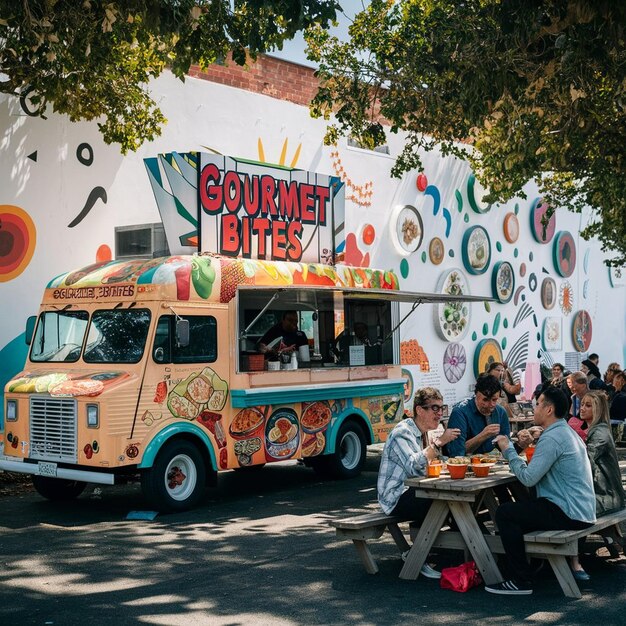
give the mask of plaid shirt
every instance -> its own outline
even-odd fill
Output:
[[[383,450],[377,484],[379,505],[385,514],[391,514],[401,496],[409,488],[403,483],[408,477],[425,476],[426,472],[427,460],[422,448],[422,434],[412,418],[407,418],[398,423],[390,433]]]

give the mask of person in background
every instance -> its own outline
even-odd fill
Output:
[[[580,370],[587,376],[588,385],[591,390],[601,389],[605,389],[605,384],[602,379],[600,371],[595,363],[589,359],[586,359],[582,361]]]
[[[448,428],[432,444],[427,444],[427,433],[438,428],[443,411],[443,399],[441,394],[436,388],[426,387],[416,391],[414,398],[414,415],[401,421],[391,430],[383,449],[377,483],[378,500],[382,511],[388,515],[398,515],[411,518],[416,525],[422,525],[432,501],[424,498],[417,498],[414,491],[405,485],[405,480],[410,477],[422,477],[426,475],[428,463],[438,458],[441,453],[441,447],[457,438],[461,434],[458,428]],[[425,563],[420,573],[429,578],[440,578],[441,574]]]
[[[599,367],[599,356],[597,353],[593,353],[588,356],[588,360],[589,360],[597,367]]]
[[[552,374],[552,378],[547,381],[548,385],[554,386],[562,390],[564,385],[566,385],[566,381],[564,375],[564,366],[560,363],[553,363],[551,370]]]
[[[583,397],[580,410],[580,416],[588,425],[586,441],[587,453],[591,464],[596,506],[596,515],[600,516],[621,510],[625,504],[626,496],[623,489],[618,459],[609,421],[609,412],[607,399],[605,393],[598,391],[591,391]],[[621,534],[619,527],[613,526],[601,532],[607,549],[613,558],[617,558],[623,550],[621,543]],[[579,556],[571,557],[571,566],[575,579],[581,581],[589,581],[590,577],[581,566]]]
[[[569,415],[572,417],[578,417],[580,402],[584,396],[589,390],[587,377],[585,373],[581,371],[577,371],[570,374],[567,379],[567,383],[571,392]]]
[[[609,399],[611,399],[615,393],[615,387],[613,382],[615,375],[622,371],[620,364],[612,361],[609,365],[604,375],[605,390],[609,393]]]
[[[613,380],[615,391],[610,404],[610,420],[625,422],[626,418],[626,371],[620,371],[614,375]]]
[[[296,351],[301,346],[308,345],[308,340],[305,333],[298,329],[298,315],[296,311],[287,311],[283,313],[281,321],[268,330],[259,341],[259,349],[261,353],[272,355],[277,355]]]
[[[507,436],[497,435],[495,442],[509,463],[509,469],[523,485],[536,488],[536,497],[523,501],[502,503],[496,511],[496,522],[505,552],[509,578],[497,583],[485,585],[486,592],[505,595],[532,595],[533,572],[525,554],[524,533],[537,530],[582,530],[591,526],[596,520],[592,473],[584,444],[563,419],[567,414],[567,399],[561,390],[550,386],[540,396],[535,412],[535,423],[544,429],[538,441],[532,460],[529,464],[518,455],[512,443]]]
[[[510,427],[507,412],[498,404],[501,388],[500,382],[492,375],[486,373],[480,375],[477,379],[474,392],[474,396],[460,402],[453,407],[448,424],[448,428],[460,429],[460,435],[447,445],[447,456],[464,456],[474,454],[489,453],[494,449],[493,438],[500,434],[508,437],[510,433]],[[532,436],[526,431],[518,431],[518,442],[521,450],[528,446],[532,441]]]
[[[501,385],[505,398],[507,404],[517,403],[516,395],[521,392],[521,381],[514,382],[513,374],[505,363],[494,362],[488,367],[487,372],[498,379]]]

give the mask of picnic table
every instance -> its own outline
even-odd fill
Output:
[[[503,467],[491,472],[486,478],[476,478],[468,467],[466,479],[436,478],[411,478],[405,481],[406,485],[415,489],[416,497],[426,498],[433,501],[426,517],[419,530],[400,573],[400,578],[413,580],[418,577],[421,568],[434,545],[464,548],[471,554],[485,582],[489,584],[501,581],[502,577],[486,538],[477,518],[478,509],[484,505],[489,510],[493,517],[497,504],[493,491],[495,487],[507,485],[518,484],[514,475],[507,468]],[[443,527],[450,513],[458,527],[458,531]]]

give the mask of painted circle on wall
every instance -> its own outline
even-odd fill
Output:
[[[555,281],[551,277],[547,277],[542,281],[541,290],[541,301],[543,306],[546,310],[550,310],[555,306],[557,298],[557,290]]]
[[[572,275],[576,265],[576,248],[574,240],[570,233],[566,231],[560,231],[556,236],[553,246],[553,259],[555,268],[559,275],[566,278]]]
[[[444,374],[449,383],[458,383],[465,373],[467,362],[465,349],[461,343],[450,343],[446,349],[443,359],[443,364]]]
[[[589,348],[592,338],[592,322],[591,317],[587,311],[583,310],[578,310],[574,316],[572,324],[572,338],[575,349],[579,352],[586,352]]]
[[[506,261],[502,261],[495,264],[492,273],[492,295],[501,303],[506,303],[510,301],[513,296],[515,287],[515,277],[512,265]]]
[[[409,255],[416,251],[420,246],[422,242],[424,233],[422,218],[418,210],[414,207],[410,205],[403,205],[395,208],[391,215],[390,224],[391,234],[394,245],[399,253],[405,256]]]
[[[515,243],[519,236],[519,221],[515,213],[511,212],[505,216],[503,226],[503,230],[505,238],[509,243]]]
[[[489,236],[485,228],[481,226],[472,226],[464,233],[462,241],[462,253],[463,263],[466,269],[470,274],[477,275],[483,274],[487,269],[490,263],[491,255],[491,244]]]
[[[36,244],[36,229],[34,223],[28,213],[19,207],[11,205],[0,205],[0,282],[8,282],[21,274],[29,264],[33,256]]]
[[[487,213],[493,206],[483,201],[483,197],[488,193],[476,178],[474,174],[470,174],[467,183],[467,194],[470,206],[477,213]]]
[[[480,374],[485,372],[490,365],[495,362],[502,362],[503,358],[502,351],[499,343],[494,338],[482,339],[477,345],[474,355],[474,372],[476,377]]]
[[[550,206],[544,202],[542,198],[538,198],[532,203],[530,214],[530,225],[532,234],[536,241],[544,244],[550,242],[554,236],[556,227],[556,215],[554,212],[544,225],[544,217]]]
[[[404,403],[410,403],[413,397],[414,389],[414,381],[411,373],[408,369],[402,368],[401,371],[401,376],[405,379],[404,390]]]
[[[445,302],[434,306],[434,321],[437,334],[446,341],[459,341],[464,337],[469,328],[471,309],[469,302]],[[469,295],[470,293],[466,277],[460,269],[450,269],[440,276],[437,283],[436,293],[455,295]]]
[[[439,265],[443,261],[445,254],[445,248],[442,240],[438,237],[434,237],[430,242],[429,247],[429,255],[431,262],[435,265]]]

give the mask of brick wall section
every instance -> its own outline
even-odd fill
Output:
[[[274,98],[291,102],[304,106],[308,106],[316,92],[318,83],[313,69],[301,65],[267,56],[259,55],[256,61],[249,60],[247,68],[240,67],[230,59],[224,65],[214,64],[203,70],[196,66],[192,66],[188,72],[189,76],[246,90],[251,92],[263,94]]]

